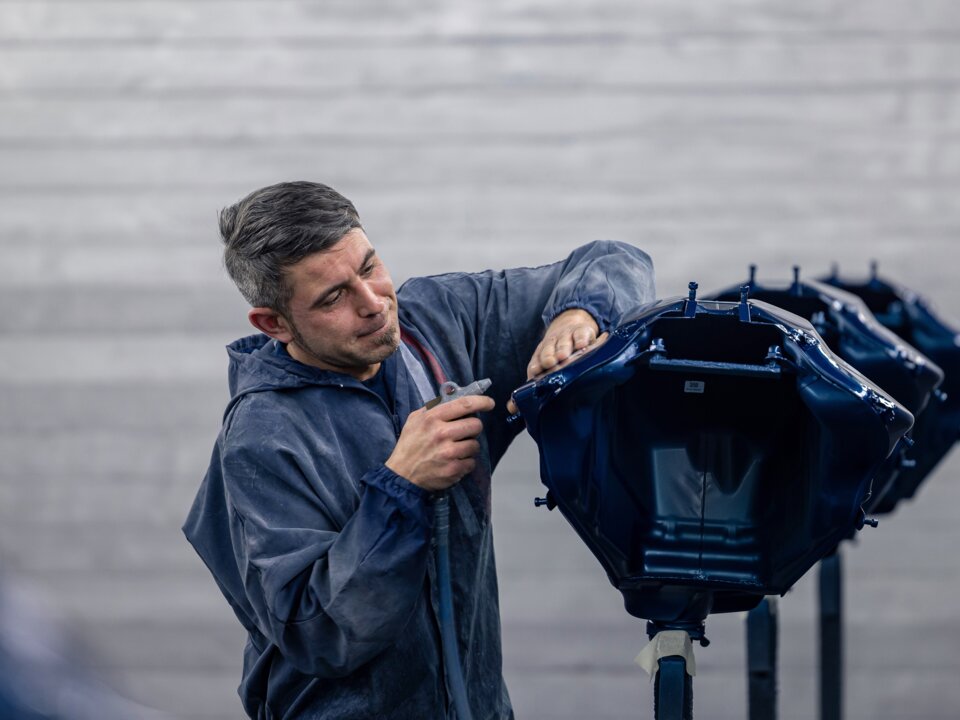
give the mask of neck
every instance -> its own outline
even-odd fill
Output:
[[[348,375],[360,381],[368,380],[379,371],[381,363],[362,367],[338,366],[321,360],[306,348],[302,348],[292,340],[286,346],[288,352],[294,359],[303,364],[321,369]]]

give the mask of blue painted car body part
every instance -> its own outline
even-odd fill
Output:
[[[549,497],[603,565],[613,585],[621,591],[628,613],[651,620],[658,628],[695,626],[710,613],[750,609],[766,594],[782,594],[817,561],[864,521],[861,506],[875,473],[913,422],[909,411],[829,350],[808,321],[763,302],[701,302],[694,298],[665,300],[639,309],[613,331],[607,341],[570,364],[513,392],[527,429],[540,448],[541,476]]]
[[[915,417],[922,416],[934,392],[944,379],[944,373],[935,361],[884,326],[859,297],[836,287],[820,282],[800,279],[799,268],[794,267],[794,280],[790,285],[757,284],[754,267],[750,269],[749,298],[770,303],[809,320],[832,351],[858,370],[909,410]],[[879,512],[878,505],[900,481],[901,475],[913,465],[912,440],[908,437],[877,472],[866,507],[869,513]],[[739,289],[731,288],[710,296],[716,300],[735,300],[739,295]]]
[[[836,271],[823,281],[858,296],[881,324],[927,356],[942,369],[945,375],[944,381],[923,412],[918,415],[911,436],[916,443],[909,453],[911,462],[901,470],[894,483],[878,500],[874,512],[891,512],[900,500],[913,497],[920,485],[938,465],[960,436],[960,336],[951,324],[940,317],[925,299],[918,294],[890,280],[878,277],[875,265],[869,280],[850,280],[839,277]]]

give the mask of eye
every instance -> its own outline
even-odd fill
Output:
[[[338,289],[332,293],[323,301],[322,306],[325,307],[329,307],[335,305],[341,298],[343,294],[343,289]]]
[[[375,268],[376,264],[372,262],[361,269],[361,276],[367,277],[372,274]]]

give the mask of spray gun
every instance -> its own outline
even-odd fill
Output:
[[[489,378],[476,381],[468,385],[462,387],[453,382],[444,382],[440,387],[440,394],[435,398],[426,403],[425,408],[429,409],[441,404],[466,396],[473,395],[480,395],[485,394],[492,384],[491,380]]]

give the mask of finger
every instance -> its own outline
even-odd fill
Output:
[[[539,353],[537,359],[539,362],[541,369],[546,369],[551,367],[556,364],[557,360],[556,355],[556,347],[554,339],[550,339],[543,342]]]
[[[456,443],[454,446],[454,453],[453,457],[457,459],[470,459],[476,457],[479,453],[481,449],[480,443],[474,439],[467,439]]]
[[[542,370],[542,367],[539,359],[540,355],[544,348],[544,343],[542,340],[534,350],[531,360],[527,367],[527,380],[531,379],[539,375]]]
[[[476,460],[472,457],[458,460],[453,464],[454,474],[458,481],[475,469],[476,465]]]
[[[495,401],[490,397],[483,395],[468,395],[446,403],[442,403],[429,410],[438,418],[445,421],[454,420],[474,413],[491,411],[495,406]]]
[[[537,379],[548,372],[552,372],[563,368],[576,360],[587,352],[596,348],[608,339],[609,333],[605,332],[596,338],[588,345],[572,353],[567,357],[560,361],[555,363],[549,367],[543,368],[541,374],[529,379]]]
[[[592,327],[586,326],[578,326],[573,332],[574,347],[577,349],[582,349],[588,346],[594,341],[596,334]]]
[[[440,440],[448,440],[456,442],[466,439],[470,439],[475,438],[483,432],[483,423],[477,417],[467,417],[457,420],[446,422],[439,433]]]
[[[536,354],[535,357],[528,365],[527,370],[527,378],[528,380],[532,379],[536,377],[541,373],[542,369],[540,362],[536,358]]]
[[[573,353],[567,361],[568,363],[576,359],[582,355],[602,345],[609,337],[609,333],[606,332],[593,339],[589,344],[584,347],[579,349]]]
[[[518,412],[518,408],[515,403],[512,397],[507,401],[506,408],[509,415],[514,415]]]
[[[565,334],[556,339],[554,346],[554,356],[557,361],[561,362],[567,358],[573,350],[574,346],[574,341],[572,335],[568,334]]]
[[[601,345],[609,339],[609,332],[604,332],[595,338],[590,344],[591,348],[597,347]]]

